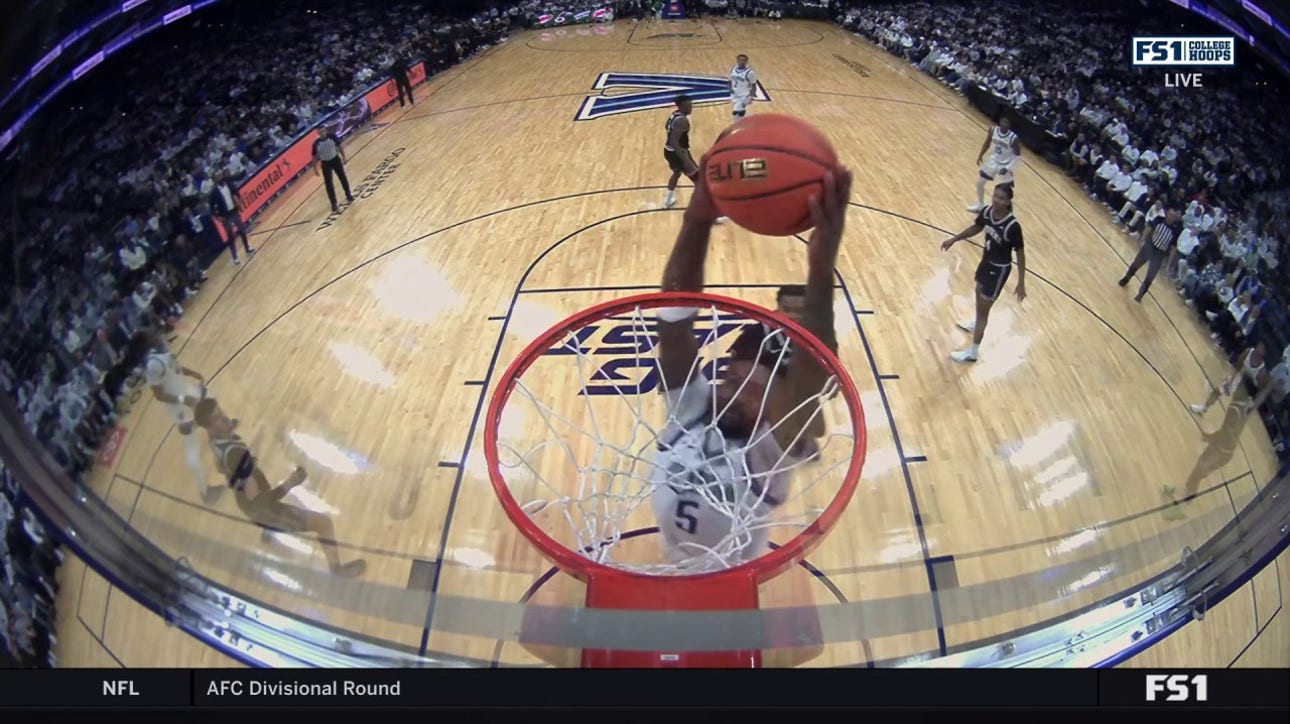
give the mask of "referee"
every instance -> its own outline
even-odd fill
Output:
[[[1183,229],[1180,212],[1176,205],[1170,204],[1167,208],[1164,218],[1155,220],[1146,226],[1141,234],[1142,244],[1140,250],[1123,277],[1118,282],[1121,287],[1126,286],[1133,275],[1146,263],[1147,271],[1135,298],[1135,302],[1141,302],[1168,255],[1170,250],[1176,243]]]
[[[324,127],[320,132],[320,136],[314,143],[312,149],[314,160],[320,162],[315,168],[315,173],[324,174],[325,186],[330,201],[333,215],[339,211],[332,175],[334,174],[338,177],[346,196],[347,203],[352,204],[353,199],[343,165],[345,158],[340,141],[336,138],[334,127]]]
[[[396,85],[400,107],[405,107],[405,92],[407,98],[406,102],[415,105],[412,88],[408,74],[408,66],[404,49],[400,47],[389,68],[389,72]]]

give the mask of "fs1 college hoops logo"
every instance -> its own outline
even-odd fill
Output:
[[[689,95],[695,106],[730,102],[731,96],[728,77],[720,76],[680,75],[667,74],[607,72],[600,75],[592,86],[593,90],[602,91],[599,95],[587,96],[573,120],[586,121],[625,113],[673,107],[676,95],[683,94]],[[752,94],[753,102],[771,102],[770,96],[759,81]],[[607,93],[619,89],[633,89],[634,91]]]
[[[1235,37],[1227,36],[1199,37],[1167,36],[1141,36],[1133,38],[1131,50],[1134,67],[1194,67],[1235,66]],[[1170,72],[1165,75],[1165,87],[1203,87],[1203,78],[1200,72]]]

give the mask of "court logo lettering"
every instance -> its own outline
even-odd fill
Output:
[[[396,148],[353,188],[352,192],[356,202],[361,199],[367,199],[374,195],[379,189],[399,167],[398,159],[407,150],[403,148]],[[339,217],[344,214],[352,204],[341,201],[338,207],[338,211],[329,214],[315,230],[315,233],[333,225]],[[340,192],[339,183],[336,182],[337,192]]]
[[[728,79],[723,76],[711,76],[608,72],[600,75],[593,85],[593,90],[601,91],[600,95],[587,96],[575,117],[575,121],[586,121],[625,113],[673,107],[676,95],[684,93],[689,96],[696,106],[730,102],[731,96]],[[771,98],[759,81],[753,91],[753,102],[770,102]],[[604,93],[619,89],[633,89],[626,92]]]
[[[633,317],[616,317],[598,321],[578,331],[563,343],[549,350],[544,356],[582,356],[593,360],[598,365],[583,383],[579,395],[645,395],[661,390],[662,384],[655,351],[657,344],[657,322]],[[716,322],[716,333],[713,337],[714,324],[710,318],[697,320],[694,325],[694,333],[702,351],[713,349],[709,341],[715,338],[715,347],[724,351],[721,356],[704,362],[700,370],[710,379],[715,379],[730,362],[728,350],[744,328],[758,323],[731,315],[721,315]]]
[[[866,78],[870,77],[871,73],[868,67],[861,63],[847,58],[839,54],[834,54],[835,59],[845,65],[854,72],[860,76]]]

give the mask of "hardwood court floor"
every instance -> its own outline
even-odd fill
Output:
[[[1221,409],[1198,421],[1186,408],[1229,369],[1203,327],[1164,281],[1139,305],[1115,283],[1135,246],[1074,183],[1031,155],[1018,175],[1017,213],[1025,227],[1030,278],[1024,304],[1008,293],[996,309],[979,364],[959,368],[946,355],[966,341],[953,322],[971,312],[972,271],[981,251],[967,243],[941,254],[938,242],[967,225],[975,155],[988,122],[957,95],[870,45],[825,24],[685,21],[524,33],[430,82],[407,111],[390,110],[348,144],[350,178],[357,183],[384,162],[384,173],[335,219],[315,178],[304,179],[256,223],[257,256],[238,270],[221,261],[188,313],[175,347],[184,365],[202,371],[273,479],[301,461],[311,472],[296,500],[333,515],[347,555],[367,557],[370,571],[358,582],[333,580],[308,541],[262,539],[227,497],[204,507],[184,467],[182,445],[161,409],[144,396],[124,423],[128,435],[111,465],[95,472],[94,487],[138,530],[209,577],[269,604],[415,651],[443,652],[512,664],[541,663],[531,651],[478,634],[470,599],[516,603],[549,567],[507,523],[483,470],[481,412],[502,368],[540,330],[588,304],[655,286],[681,216],[660,208],[667,171],[660,150],[667,108],[581,119],[603,73],[725,75],[737,52],[749,53],[770,98],[751,111],[793,113],[824,127],[857,178],[840,264],[840,352],[865,400],[869,454],[859,490],[833,534],[809,558],[824,578],[796,573],[765,587],[766,605],[865,603],[873,616],[861,636],[770,660],[778,664],[856,664],[937,652],[1051,619],[1114,594],[1169,566],[1228,520],[1276,470],[1268,435],[1256,419],[1244,425],[1235,457],[1200,486],[1204,493],[1179,519],[1166,514],[1161,487],[1183,482],[1203,449],[1199,432],[1219,427]],[[64,573],[59,652],[65,666],[227,663],[172,630],[161,647],[160,622],[76,561]],[[1134,661],[1152,665],[1286,665],[1290,642],[1280,611],[1286,556],[1208,616]],[[804,277],[801,244],[724,227],[716,230],[707,281],[720,291],[770,305],[774,286]],[[699,105],[692,142],[701,153],[728,121],[728,105]],[[534,599],[576,606],[579,587],[557,575]],[[572,396],[578,380],[529,381]]]

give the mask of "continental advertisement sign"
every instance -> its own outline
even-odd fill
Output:
[[[260,211],[293,180],[307,169],[312,160],[312,146],[318,135],[318,128],[334,127],[342,140],[366,123],[374,115],[398,99],[397,85],[392,78],[368,90],[368,91],[325,119],[295,141],[244,182],[238,192],[243,205],[243,219],[248,219]],[[425,63],[419,62],[409,68],[408,75],[411,85],[416,86],[427,79]]]

